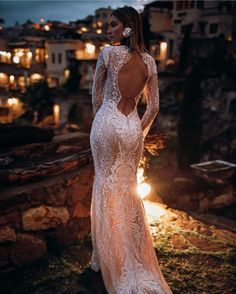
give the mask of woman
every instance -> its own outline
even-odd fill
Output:
[[[98,271],[100,268],[106,289],[109,294],[161,294],[172,293],[161,272],[155,253],[143,204],[137,193],[137,185],[136,176],[139,163],[143,150],[143,141],[158,111],[159,103],[156,66],[152,57],[144,51],[141,21],[138,13],[133,7],[125,7],[114,10],[110,18],[108,33],[113,46],[106,47],[101,51],[96,67],[92,92],[92,100],[95,115],[91,131],[90,138],[95,168],[95,173],[91,209],[91,229],[93,249],[91,261],[93,270]],[[136,106],[142,93],[146,94],[147,108],[141,120],[138,115]]]

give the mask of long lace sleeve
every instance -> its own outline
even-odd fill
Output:
[[[106,68],[104,54],[105,54],[104,50],[102,50],[98,58],[94,75],[94,77],[92,89],[92,99],[93,111],[95,115],[101,105],[103,100],[104,88],[105,81],[106,77]]]
[[[145,138],[159,110],[159,92],[158,85],[157,70],[156,65],[154,60],[152,60],[151,71],[151,75],[149,79],[145,88],[144,95],[146,99],[147,107],[145,112],[141,120],[142,130],[143,128],[143,134],[144,138]]]

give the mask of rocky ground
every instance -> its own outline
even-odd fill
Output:
[[[236,282],[235,278],[236,270],[235,264],[236,250],[236,234],[228,229],[221,229],[209,222],[211,218],[207,218],[207,214],[203,214],[208,223],[201,221],[201,214],[193,216],[183,211],[172,209],[163,204],[148,201],[144,201],[145,206],[149,221],[155,247],[162,271],[174,293],[197,294],[195,293],[228,294],[235,293],[236,287]],[[73,243],[61,254],[50,256],[31,266],[22,268],[16,271],[10,271],[1,273],[0,293],[32,293],[36,294],[63,293],[106,294],[100,272],[96,273],[91,270],[89,261],[91,254],[91,240],[89,236],[83,243]]]

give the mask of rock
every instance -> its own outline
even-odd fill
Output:
[[[17,233],[17,239],[11,251],[11,259],[14,264],[14,265],[19,266],[31,263],[31,262],[36,260],[40,258],[47,253],[47,248],[45,240],[41,238],[28,234],[23,234],[19,233],[18,235]]]
[[[86,207],[86,206],[79,202],[78,202],[74,204],[71,210],[71,214],[73,218],[82,218],[90,216],[90,207]]]
[[[0,243],[12,242],[16,241],[16,235],[15,231],[12,227],[8,226],[5,226],[0,228]]]
[[[81,151],[81,147],[79,146],[63,145],[62,145],[58,147],[56,151],[56,153],[64,153],[73,152],[77,152],[77,153]]]
[[[89,191],[91,191],[91,186],[87,184],[83,184],[82,182],[77,182],[66,189],[66,201],[68,205],[75,205],[73,204],[79,201],[83,201],[82,200]]]
[[[32,206],[38,206],[36,205],[46,204],[46,199],[48,195],[47,194],[43,185],[42,185],[39,187],[31,189],[28,193],[28,197],[29,201],[30,202]]]
[[[199,234],[200,233],[203,235],[208,236],[212,236],[213,234],[211,230],[206,226],[200,226],[199,230]]]
[[[0,226],[4,226],[10,224],[15,227],[17,228],[21,227],[21,214],[19,210],[14,209],[12,210],[8,210],[3,212],[0,216]]]
[[[184,238],[184,237],[178,234],[173,234],[172,238],[171,236],[171,241],[174,248],[174,249],[183,250],[188,248],[189,246],[185,239]]]
[[[66,227],[61,227],[54,231],[49,231],[46,238],[48,243],[49,251],[55,253],[59,252],[72,242],[78,239],[82,240],[89,235],[90,231],[90,217],[85,218],[70,220]]]
[[[220,243],[212,241],[213,240],[199,239],[198,237],[194,236],[186,236],[186,239],[192,244],[196,247],[204,251],[221,251],[226,249],[228,247],[224,244]]]
[[[212,230],[213,236],[224,242],[230,242],[236,244],[236,234],[228,230],[217,229],[213,228]]]
[[[6,170],[0,170],[0,183],[8,184],[14,182],[24,182],[29,181],[33,179],[45,177],[46,176],[59,174],[63,172],[73,170],[76,168],[81,167],[85,165],[91,161],[92,157],[90,148],[78,154],[74,154],[66,156],[62,158],[53,160],[52,161],[44,162],[35,166],[30,166],[23,168],[17,168]]]
[[[80,201],[85,198],[88,193],[91,193],[92,189],[93,175],[93,171],[90,165],[84,169],[78,176],[70,180],[67,184],[68,186],[66,190],[66,201],[68,205],[72,205],[77,202]]]
[[[66,225],[70,218],[68,210],[64,207],[61,207],[57,208],[41,205],[43,206],[35,207],[37,208],[32,208],[24,212],[23,213],[23,226],[24,230],[28,231],[29,230],[43,230],[51,228],[56,228],[62,225]]]
[[[236,202],[236,196],[235,198],[233,194],[222,194],[217,196],[213,199],[212,203],[211,208],[217,208],[224,207]]]
[[[79,224],[78,231],[76,238],[79,240],[83,240],[89,235],[91,228],[91,226],[90,217],[86,218],[84,218],[80,220]]]
[[[45,188],[46,189],[46,193],[47,195],[46,200],[47,204],[54,206],[61,206],[65,204],[65,199],[66,195],[65,188],[59,185],[52,185]]]
[[[193,201],[197,201],[201,200],[205,197],[205,193],[201,192],[194,192],[192,193],[191,194],[191,200]]]
[[[199,210],[202,211],[207,211],[209,207],[209,200],[206,198],[202,198],[204,199],[200,200],[199,205]]]

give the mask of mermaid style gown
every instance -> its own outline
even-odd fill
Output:
[[[146,53],[141,53],[141,58],[146,67],[148,76],[147,82],[135,99],[136,105],[133,111],[126,116],[118,109],[118,104],[122,98],[118,83],[120,70],[131,60],[131,54],[126,46],[110,46],[104,48],[99,55],[96,67],[92,92],[92,101],[95,115],[91,129],[90,140],[95,168],[95,177],[94,181],[91,208],[91,230],[93,249],[91,260],[91,266],[94,271],[101,269],[104,284],[109,294],[166,294],[172,293],[161,272],[153,246],[152,240],[142,200],[136,191],[137,183],[136,173],[143,150],[143,141],[159,109],[159,102],[156,65],[152,57]],[[138,115],[136,106],[142,93],[146,95],[147,107],[141,121]]]

